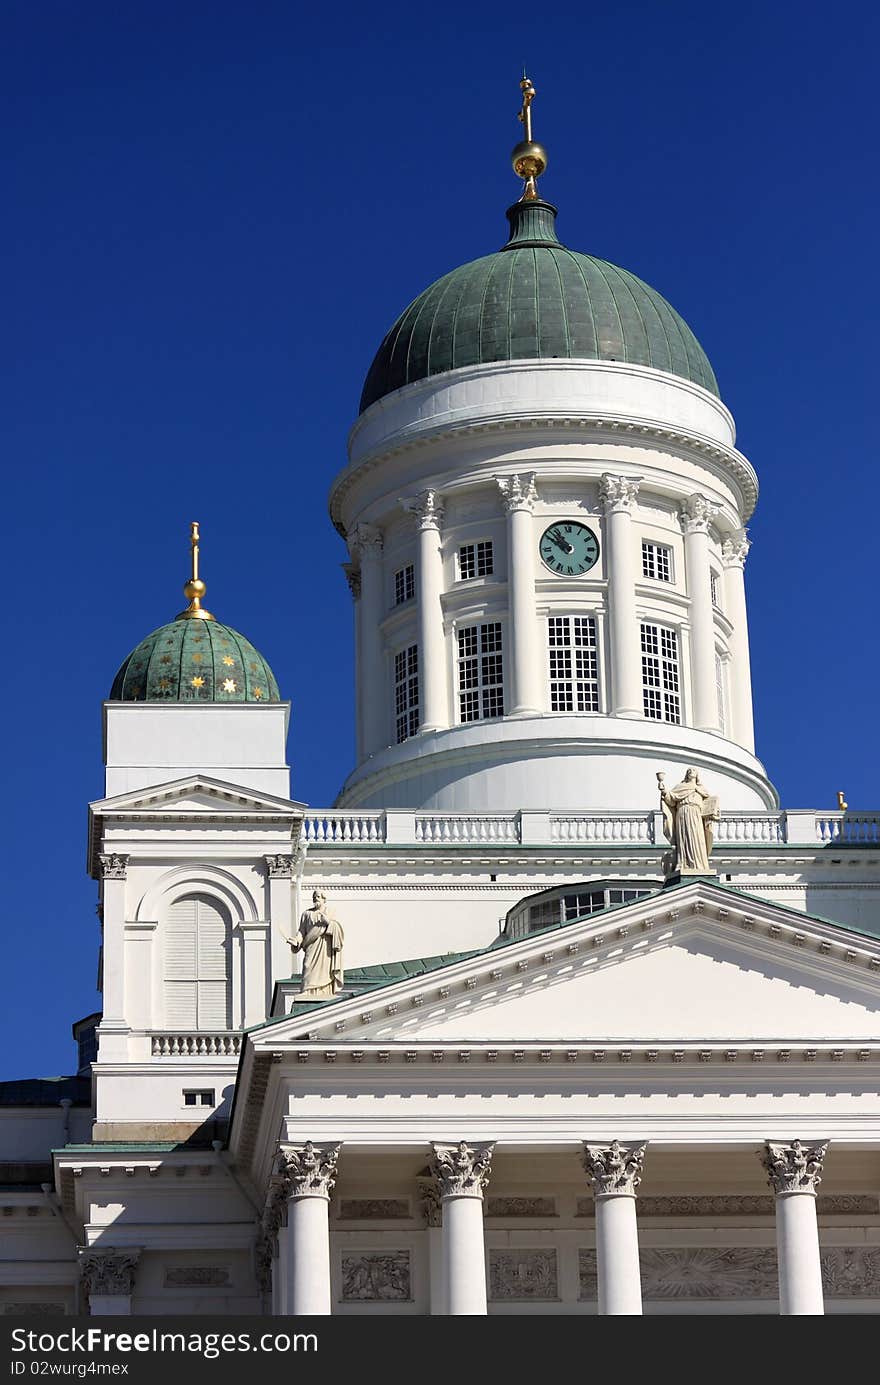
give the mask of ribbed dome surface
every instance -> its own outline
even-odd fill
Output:
[[[718,387],[710,362],[689,326],[661,295],[634,275],[602,259],[569,250],[559,243],[554,229],[556,209],[545,202],[518,203],[509,210],[511,237],[504,249],[468,263],[448,273],[420,294],[398,319],[381,344],[366,379],[360,405],[361,412],[397,388],[461,367],[508,360],[553,359],[619,361],[649,366],[684,378],[718,395]]]
[[[280,701],[280,695],[272,670],[260,654],[242,634],[213,620],[186,619],[174,621],[154,631],[138,644],[119,669],[110,692],[110,701],[157,701],[241,703]]]

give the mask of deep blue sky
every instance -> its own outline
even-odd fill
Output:
[[[880,807],[876,742],[878,642],[867,626],[876,600],[877,209],[877,7],[852,3],[618,3],[612,5],[302,5],[274,2],[6,0],[0,36],[2,343],[5,607],[4,994],[1,1077],[72,1070],[69,1022],[95,1007],[96,887],[84,875],[86,802],[102,794],[100,703],[128,649],[181,608],[189,519],[202,521],[209,607],[265,651],[292,706],[293,795],[317,805],[329,804],[352,762],[350,599],[340,567],[346,551],[327,520],[326,500],[374,349],[399,310],[435,276],[502,243],[505,207],[519,194],[509,163],[524,58],[536,85],[535,130],[552,157],[541,191],[559,205],[562,239],[636,271],[682,311],[709,353],[763,487],[748,568],[758,749],[787,806],[832,806],[841,787],[854,807]]]

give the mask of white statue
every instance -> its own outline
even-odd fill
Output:
[[[286,938],[293,952],[303,950],[302,989],[299,997],[310,1000],[328,999],[341,990],[344,978],[342,957],[344,938],[342,926],[327,909],[326,895],[317,888],[312,895],[313,905],[303,913],[295,938]]]
[[[712,824],[719,820],[719,799],[708,792],[701,783],[696,768],[686,769],[684,780],[670,790],[665,787],[665,775],[658,771],[657,778],[662,807],[664,834],[674,849],[663,858],[667,878],[673,875],[713,875],[709,860],[713,842]]]

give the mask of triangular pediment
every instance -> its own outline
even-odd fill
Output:
[[[486,951],[271,1024],[253,1034],[254,1046],[302,1041],[332,1045],[385,1044],[486,1045],[528,1043],[733,1045],[811,1042],[833,1046],[880,1040],[880,940],[700,880],[626,905],[585,920]]]
[[[90,805],[90,812],[95,816],[165,815],[209,812],[235,815],[258,813],[272,816],[300,817],[306,806],[294,801],[262,793],[227,782],[199,775],[151,786],[94,802]]]

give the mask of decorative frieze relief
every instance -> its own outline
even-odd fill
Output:
[[[776,1249],[772,1247],[641,1247],[639,1255],[643,1297],[648,1300],[777,1300],[779,1292]],[[821,1268],[824,1294],[829,1298],[846,1299],[880,1298],[880,1246],[824,1247],[821,1252]],[[580,1249],[579,1254],[579,1298],[591,1302],[597,1295],[597,1262],[595,1249]]]
[[[625,1147],[615,1140],[608,1146],[584,1144],[583,1164],[589,1180],[593,1183],[595,1197],[617,1195],[634,1196],[641,1182],[646,1143]]]
[[[99,854],[101,874],[103,879],[123,880],[127,878],[128,855],[115,853]]]
[[[404,1249],[378,1253],[343,1253],[341,1260],[341,1302],[403,1302],[413,1300],[410,1251]]]
[[[341,1146],[337,1144],[317,1145],[307,1140],[302,1146],[282,1146],[279,1152],[279,1168],[285,1181],[284,1194],[287,1199],[309,1196],[316,1196],[328,1198],[336,1180],[337,1163]]]
[[[444,520],[444,510],[441,499],[440,492],[432,489],[427,489],[415,497],[401,497],[400,504],[407,511],[415,516],[419,530],[441,530]]]
[[[606,514],[617,513],[631,513],[636,505],[642,478],[619,476],[607,473],[601,476],[599,491],[601,501]]]
[[[494,1301],[550,1301],[559,1299],[557,1257],[555,1249],[534,1249],[518,1248],[513,1250],[489,1249],[489,1298]]]
[[[825,1248],[821,1251],[821,1269],[824,1294],[832,1298],[880,1298],[880,1247],[857,1246]]]
[[[486,1216],[496,1218],[548,1218],[557,1216],[555,1197],[509,1197],[495,1196],[486,1199]]]
[[[725,536],[722,545],[722,562],[724,567],[734,567],[743,568],[751,545],[745,528],[740,528]]]
[[[409,1200],[402,1198],[351,1198],[340,1200],[337,1216],[342,1220],[407,1220],[412,1216]]]
[[[501,495],[503,508],[508,515],[520,509],[532,513],[538,496],[535,473],[523,473],[495,478]]]
[[[293,855],[277,854],[275,855],[267,855],[265,859],[269,878],[292,878],[293,872]]]
[[[227,1287],[231,1284],[229,1271],[226,1267],[212,1266],[179,1266],[165,1269],[164,1286],[168,1288],[214,1288]]]
[[[132,1294],[139,1257],[141,1253],[140,1249],[126,1250],[104,1250],[96,1248],[80,1248],[78,1254],[80,1276],[85,1292],[89,1295],[123,1296]]]
[[[432,1171],[438,1183],[441,1198],[456,1196],[472,1196],[481,1197],[489,1179],[494,1143],[471,1147],[464,1140],[455,1145],[433,1144]]]
[[[50,1301],[32,1301],[16,1302],[8,1301],[2,1304],[2,1315],[11,1317],[32,1316],[66,1316],[66,1309],[64,1304]]]
[[[821,1180],[823,1163],[829,1142],[825,1141],[808,1148],[798,1139],[788,1144],[768,1141],[761,1157],[771,1187],[776,1194],[804,1193],[814,1195]]]
[[[708,533],[709,524],[718,512],[719,506],[715,504],[699,493],[694,493],[682,505],[679,512],[679,522],[684,533]]]
[[[442,1226],[442,1206],[439,1187],[436,1178],[432,1175],[424,1175],[417,1178],[421,1208],[426,1224],[429,1228],[438,1228]]]

